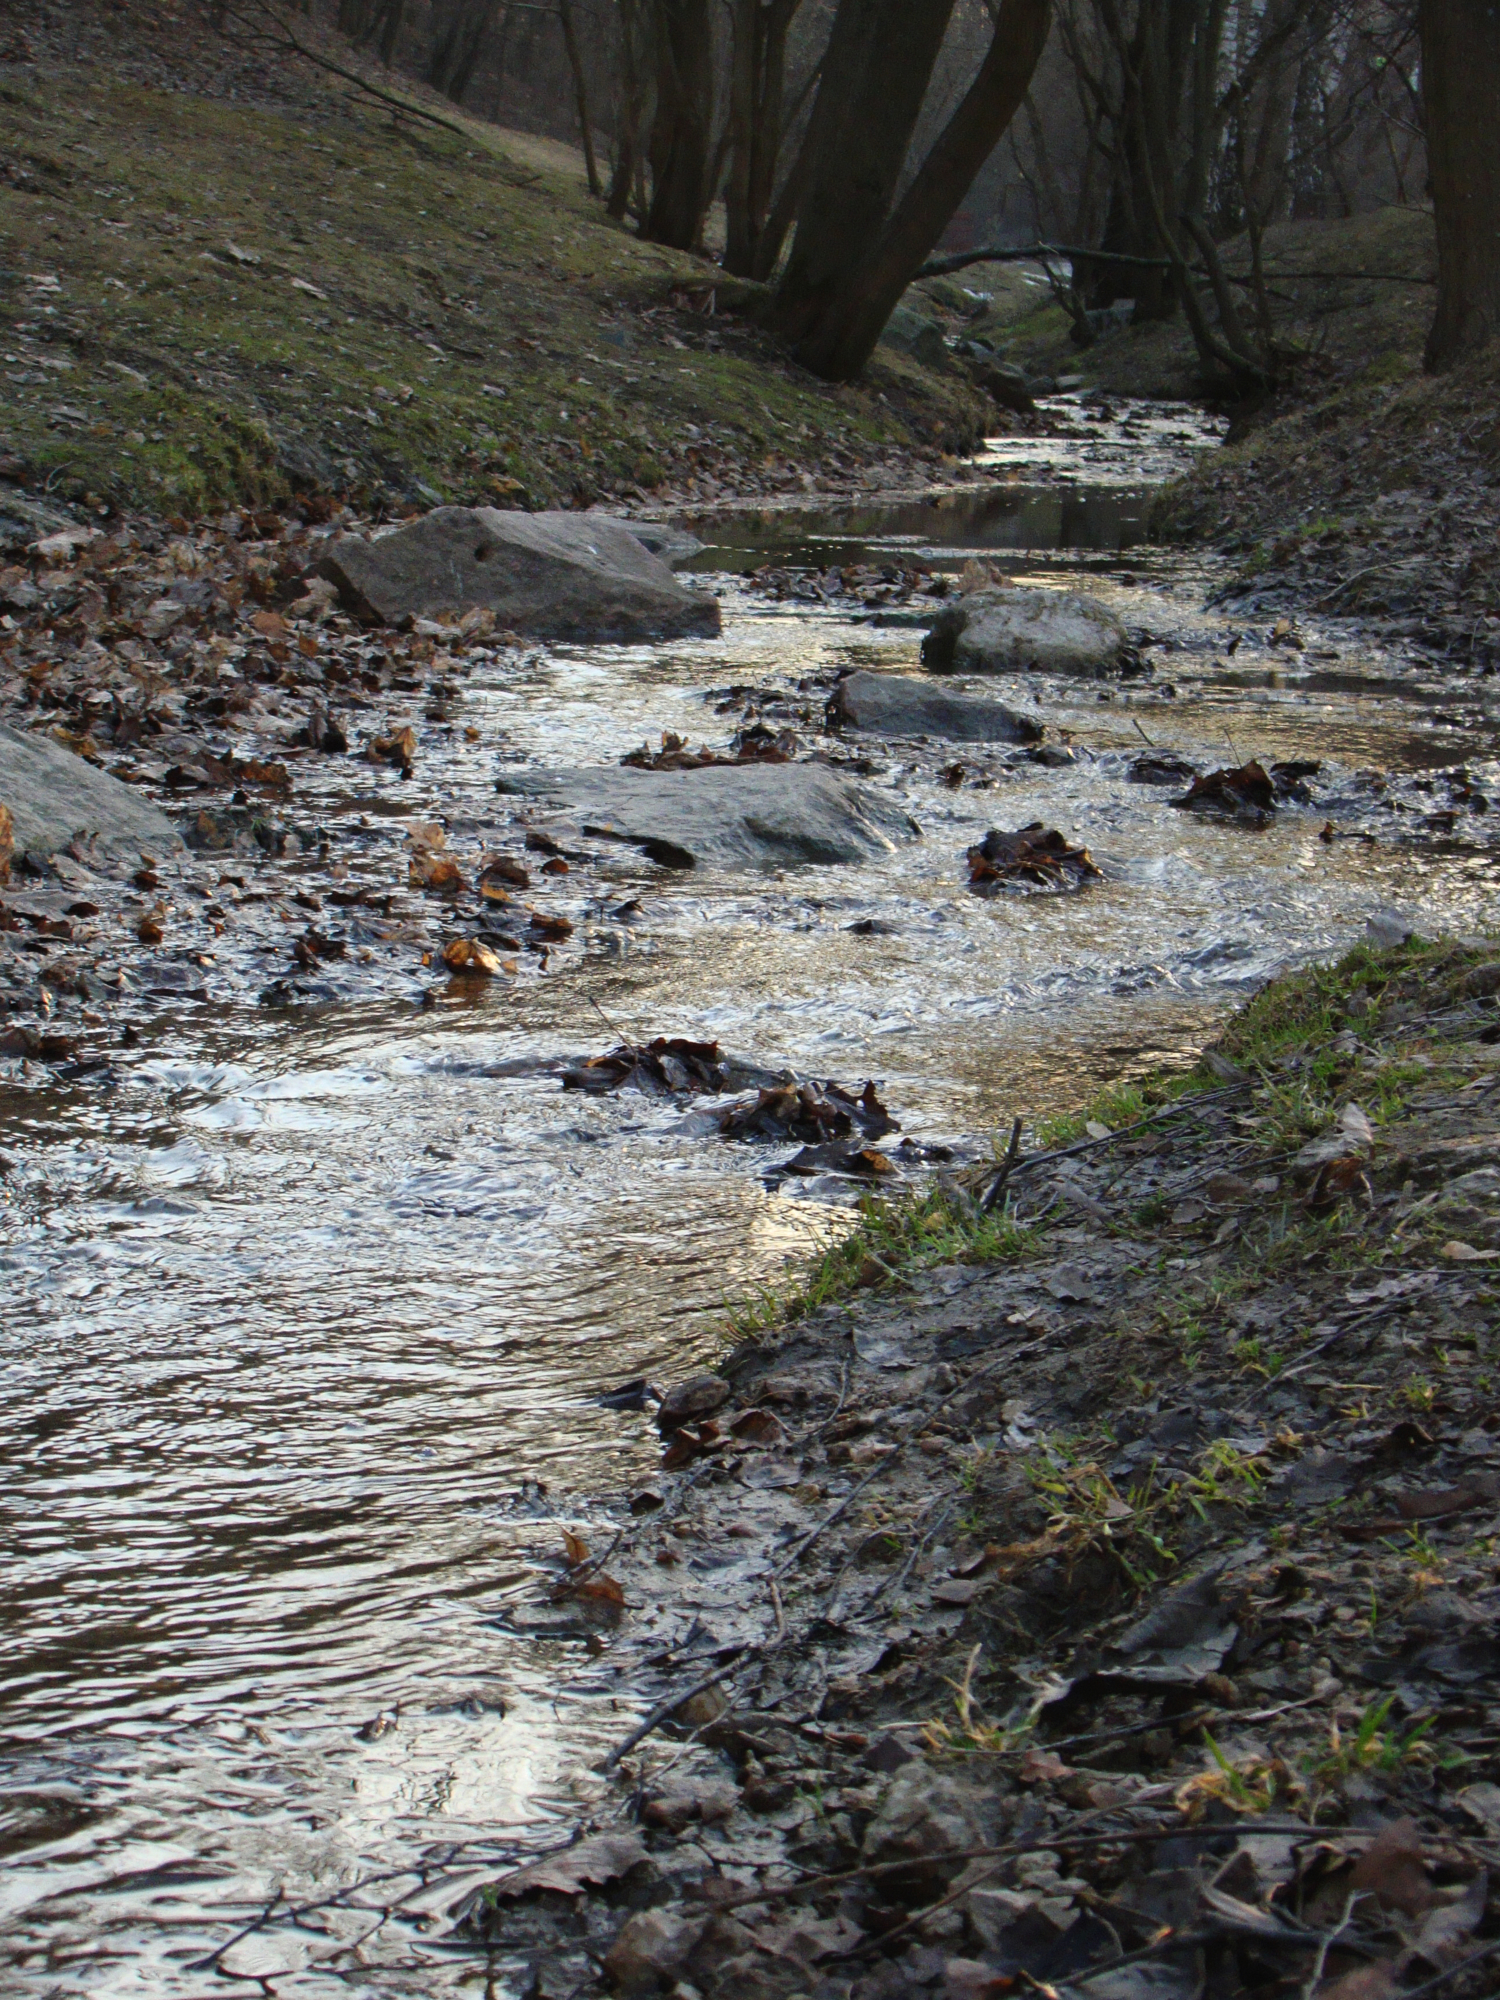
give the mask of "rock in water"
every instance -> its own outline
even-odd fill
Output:
[[[829,719],[853,728],[895,736],[926,734],[961,741],[998,741],[1031,744],[1039,742],[1045,733],[1042,723],[997,702],[953,693],[909,676],[861,671],[844,677],[836,688],[829,705]]]
[[[1033,670],[1101,677],[1121,667],[1129,651],[1129,637],[1121,621],[1106,606],[1083,594],[1024,587],[989,589],[967,595],[941,611],[922,645],[923,665],[936,672],[994,673]]]
[[[820,764],[750,764],[647,772],[629,767],[592,767],[546,771],[506,770],[496,782],[499,792],[557,802],[581,822],[586,836],[627,842],[668,867],[691,868],[700,864],[760,868],[798,864],[857,864],[919,834],[914,822],[896,803],[845,781]]]
[[[14,851],[53,854],[77,836],[94,837],[105,849],[168,851],[182,844],[171,822],[126,785],[53,741],[0,726],[0,798],[12,818]]]
[[[627,519],[620,523],[649,551],[674,571],[683,567],[704,551],[707,545],[686,530],[664,522]]]
[[[335,585],[345,606],[368,623],[394,625],[409,616],[458,616],[477,606],[491,609],[500,625],[525,636],[563,641],[638,642],[718,634],[721,614],[716,598],[689,591],[623,522],[608,517],[558,512],[534,514],[485,508],[442,507],[411,523],[371,537],[338,537],[312,571]]]

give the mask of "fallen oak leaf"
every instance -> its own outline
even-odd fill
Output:
[[[1437,1901],[1423,1858],[1420,1833],[1414,1820],[1408,1817],[1384,1826],[1356,1860],[1348,1882],[1351,1890],[1372,1892],[1383,1909],[1395,1909],[1408,1916],[1424,1915]]]

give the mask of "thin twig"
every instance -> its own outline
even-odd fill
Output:
[[[1118,1127],[1101,1138],[1093,1138],[1049,1152],[1030,1155],[1018,1162],[1014,1170],[1015,1175],[1027,1173],[1056,1160],[1077,1156],[1109,1145],[1140,1130],[1189,1111],[1196,1107],[1229,1099],[1242,1094],[1251,1088],[1253,1080],[1247,1077],[1243,1082],[1180,1099],[1159,1111],[1125,1126]]]
[[[692,1684],[689,1688],[661,1703],[611,1751],[597,1768],[602,1774],[612,1771],[633,1748],[698,1694],[705,1692],[722,1680],[731,1668],[748,1656],[758,1655],[761,1649],[760,1643],[747,1643],[736,1648],[709,1674]]]
[[[986,1214],[992,1213],[999,1205],[1004,1196],[1009,1179],[1020,1161],[1023,1120],[1016,1116],[1013,1123],[1008,1145],[997,1174],[981,1203],[981,1209]]]
[[[1320,1938],[1314,1964],[1302,1988],[1302,2000],[1312,2000],[1322,1979],[1329,1950],[1347,1926],[1355,1904],[1364,1891],[1354,1890],[1347,1896],[1337,1925]]]
[[[978,1859],[1004,1860],[1037,1850],[1039,1835],[1026,1840],[996,1845],[982,1845],[922,1855],[918,1865],[911,1858],[865,1865],[851,1870],[806,1877],[796,1882],[750,1888],[725,1900],[716,1900],[715,1908],[725,1910],[839,1888],[855,1882],[911,1871],[916,1864],[925,1869]],[[1048,1846],[1069,1851],[1087,1851],[1124,1843],[1152,1842],[1173,1839],[1208,1840],[1249,1836],[1317,1836],[1319,1829],[1304,1822],[1256,1822],[1252,1825],[1230,1825],[1123,1827],[1104,1832],[1077,1835],[1061,1830],[1047,1834]],[[1093,1815],[1083,1823],[1098,1824]],[[1115,1807],[1104,1811],[1115,1812],[1129,1808]]]

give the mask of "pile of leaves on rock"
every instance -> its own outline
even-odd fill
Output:
[[[1038,820],[1012,834],[993,828],[980,843],[968,849],[969,886],[977,895],[994,896],[1002,893],[1051,894],[1073,892],[1103,875],[1086,848],[1072,846],[1057,829],[1048,829]]]
[[[801,745],[795,731],[789,728],[775,729],[758,720],[735,733],[727,754],[702,745],[696,753],[690,749],[687,740],[673,732],[663,732],[657,750],[645,743],[619,760],[625,766],[650,770],[691,770],[714,766],[789,762],[795,760]]]
[[[710,1127],[729,1140],[778,1144],[800,1141],[800,1151],[771,1169],[776,1175],[838,1174],[868,1179],[897,1172],[896,1166],[874,1143],[902,1129],[881,1101],[873,1080],[857,1091],[830,1080],[803,1080],[787,1074],[773,1078],[728,1059],[718,1044],[664,1036],[643,1044],[623,1043],[607,1053],[572,1064],[561,1071],[564,1088],[600,1095],[630,1088],[648,1096],[721,1095],[759,1077],[765,1080],[750,1094],[709,1110]]]

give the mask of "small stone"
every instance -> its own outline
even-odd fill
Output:
[[[665,1909],[650,1909],[629,1917],[603,1961],[605,1975],[615,1992],[625,1995],[655,1993],[673,1984],[683,1970],[689,1956],[707,1928],[707,1920],[680,1917]]]
[[[657,1410],[657,1424],[663,1432],[674,1430],[712,1415],[728,1402],[732,1394],[731,1384],[718,1377],[706,1374],[691,1378],[669,1391]]]

